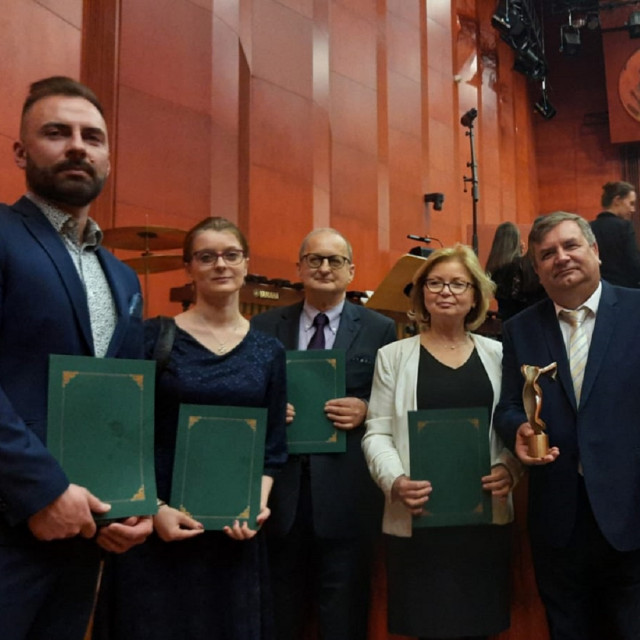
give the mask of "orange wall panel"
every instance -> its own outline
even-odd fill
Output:
[[[210,120],[206,115],[127,87],[120,89],[118,155],[116,168],[117,190],[117,203],[136,204],[151,210],[148,222],[152,224],[166,224],[169,219],[176,223],[189,225],[209,214],[210,137]],[[126,222],[117,215],[116,224],[122,226]],[[138,219],[135,224],[143,223]]]
[[[254,0],[252,22],[252,55],[251,64],[253,75],[291,92],[307,98],[312,97],[312,22],[309,17],[290,8],[275,0]]]
[[[333,73],[340,74],[373,89],[377,87],[376,68],[376,21],[375,4],[361,1],[358,7],[356,2],[345,4],[338,2],[331,2],[330,25],[331,69]]]
[[[57,74],[79,77],[80,63],[82,0],[50,1],[46,4],[32,0],[3,0],[0,12],[0,32],[4,54],[0,58],[0,76],[2,80],[2,99],[0,103],[0,135],[13,139],[18,135],[20,107],[25,97],[30,83],[47,76]]]
[[[312,106],[311,101],[278,86],[256,79],[252,86],[251,155],[251,163],[283,173],[295,178],[310,182],[313,174],[313,155],[309,153],[312,146]]]
[[[253,166],[251,172],[250,208],[253,214],[247,231],[252,252],[251,272],[271,277],[295,278],[295,265],[301,240],[312,228],[312,211],[313,191],[311,182],[304,182],[265,167]]]
[[[207,114],[210,110],[211,88],[211,44],[212,16],[211,11],[198,6],[189,0],[121,0],[120,64],[120,80],[121,84],[165,101],[177,104]]]

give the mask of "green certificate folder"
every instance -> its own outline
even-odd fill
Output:
[[[345,369],[344,350],[312,350],[310,351],[287,351],[287,400],[294,406],[296,414],[294,420],[287,428],[287,437],[289,453],[295,454],[308,453],[343,453],[347,450],[345,432],[335,428],[324,412],[324,405],[328,400],[345,396]]]
[[[60,463],[71,482],[82,486],[113,507],[106,515],[96,517],[97,522],[132,516],[154,514],[157,509],[153,450],[155,361],[51,355],[49,368],[47,447]]]
[[[425,410],[408,412],[411,480],[430,480],[433,490],[425,507],[425,514],[413,518],[413,527],[487,524],[492,522],[491,494],[482,489],[481,477],[489,474],[491,470],[487,408],[467,408],[451,410]]]
[[[170,504],[188,514],[203,524],[206,530],[219,530],[237,520],[246,520],[251,528],[255,528],[260,508],[261,484],[264,466],[264,456],[267,410],[263,408],[243,407],[230,407],[182,404],[180,408]]]

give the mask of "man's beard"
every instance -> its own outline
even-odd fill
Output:
[[[50,202],[77,207],[83,207],[89,204],[98,196],[102,189],[106,178],[97,176],[94,168],[84,160],[66,160],[54,166],[44,168],[36,166],[31,159],[27,156],[25,171],[27,184],[34,194]],[[83,170],[87,175],[82,178],[75,176],[62,176],[61,172],[74,169]]]

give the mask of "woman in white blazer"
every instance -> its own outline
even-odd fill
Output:
[[[387,535],[387,548],[389,632],[423,638],[483,638],[509,627],[509,583],[510,527],[505,526],[513,517],[510,492],[520,474],[520,465],[490,428],[491,472],[478,480],[492,496],[494,525],[421,528],[412,530],[412,516],[422,513],[432,491],[438,491],[428,480],[412,480],[410,476],[408,421],[407,412],[418,409],[444,409],[485,406],[490,418],[500,395],[502,345],[496,341],[469,332],[483,324],[495,286],[481,268],[476,256],[469,247],[458,245],[432,253],[415,275],[411,294],[412,310],[409,315],[421,326],[419,335],[384,346],[378,353],[363,448],[373,478],[387,496],[382,529]]]

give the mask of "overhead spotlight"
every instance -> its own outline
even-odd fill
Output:
[[[567,56],[576,56],[580,50],[581,44],[581,38],[579,29],[577,27],[569,25],[565,25],[561,27],[561,41],[560,52]]]
[[[593,31],[599,28],[600,24],[599,17],[597,13],[592,13],[587,15],[586,22],[586,26],[589,30]]]
[[[518,0],[500,0],[491,19],[492,25],[505,36],[516,37],[520,35],[524,30],[525,26],[522,17],[521,7]]]
[[[501,0],[498,5],[491,19],[492,26],[503,33],[508,33],[512,26],[510,21],[508,9],[508,2],[505,0]]]
[[[557,111],[549,101],[547,95],[542,93],[541,99],[533,105],[535,109],[544,119],[548,120],[552,118],[556,115]]]
[[[514,70],[535,79],[540,79],[546,75],[546,62],[542,24],[538,16],[536,5],[537,0],[498,0],[497,6],[492,17],[492,25],[500,33],[500,38],[508,44],[515,52]]]
[[[542,83],[542,90],[540,99],[534,105],[535,110],[544,118],[548,120],[552,118],[557,114],[556,110],[550,102],[548,96],[546,88],[546,78],[543,78]]]
[[[640,38],[640,11],[635,11],[630,14],[627,22],[627,26],[630,38]]]
[[[544,58],[539,55],[534,49],[533,45],[529,42],[525,42],[524,46],[520,49],[514,61],[513,69],[518,72],[522,73],[534,79],[542,79],[546,74],[546,64]]]

